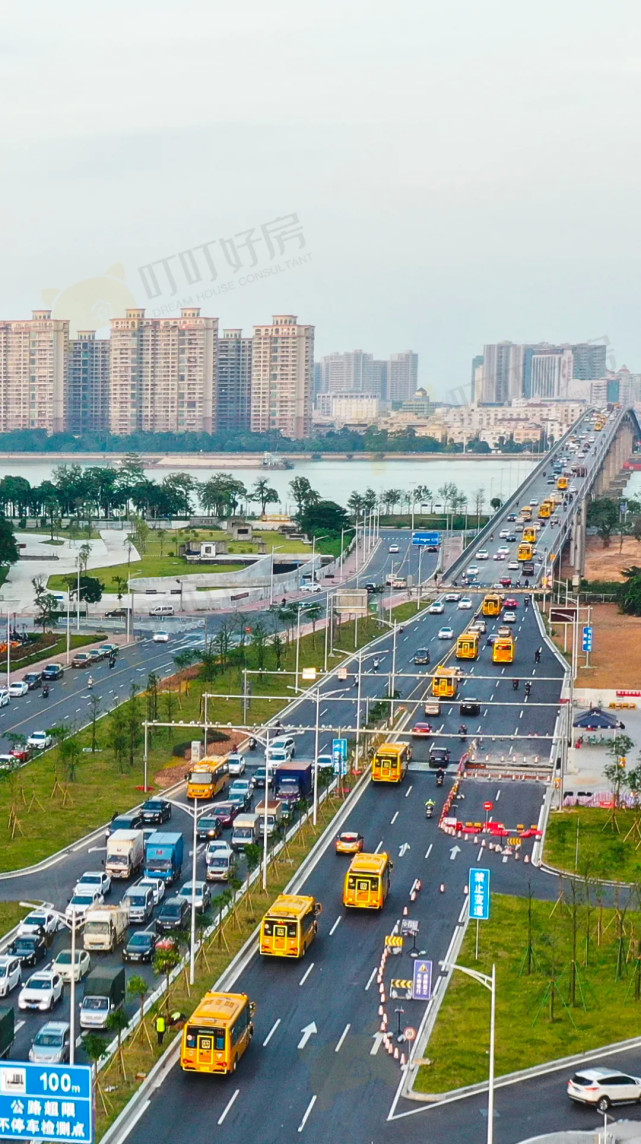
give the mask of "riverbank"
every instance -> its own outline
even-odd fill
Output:
[[[278,461],[299,462],[369,462],[442,461],[446,462],[475,461],[537,462],[540,458],[536,453],[490,453],[486,454],[437,452],[381,453],[374,452],[350,453],[283,452],[275,455]],[[262,466],[264,453],[154,453],[142,451],[139,455],[144,466],[162,469],[189,468],[197,469],[217,467],[243,469],[263,468],[265,472],[280,471],[278,467]],[[131,454],[104,452],[8,452],[3,455],[3,465],[12,461],[20,462],[79,463],[106,466],[118,466]]]

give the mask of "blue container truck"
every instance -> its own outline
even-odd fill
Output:
[[[146,877],[160,877],[170,885],[180,877],[183,861],[184,845],[182,833],[156,831],[151,835],[146,844],[144,873]]]
[[[313,762],[291,761],[278,766],[274,778],[274,797],[284,803],[290,809],[301,801],[310,797],[313,789]]]

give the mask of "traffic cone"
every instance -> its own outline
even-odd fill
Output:
[[[406,1058],[404,1053],[401,1053],[400,1060],[401,1067],[403,1070],[406,1066]]]
[[[526,853],[524,856],[524,864],[528,864],[530,862],[530,858],[528,854]]]
[[[395,1060],[399,1060],[399,1050],[397,1046],[395,1046],[393,1050],[393,1055]]]
[[[407,905],[406,904],[403,908],[403,916],[406,917],[407,917],[409,912],[408,909]]]
[[[381,1018],[384,1012],[384,1008],[382,1004],[378,1006],[378,1014]]]
[[[466,882],[464,889],[464,893],[465,895],[469,893],[469,886]]]

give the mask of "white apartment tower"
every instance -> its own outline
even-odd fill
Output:
[[[213,432],[216,425],[216,403],[215,390],[218,318],[200,316],[200,308],[184,307],[179,317],[159,319],[147,318],[143,309],[127,309],[124,318],[111,319],[110,401],[110,431],[115,434],[130,434],[140,430],[152,432]]]
[[[387,365],[387,400],[391,403],[396,403],[408,401],[415,395],[418,387],[418,355],[410,350],[403,353],[392,354]]]
[[[275,315],[271,325],[254,326],[252,361],[251,412],[251,428],[253,432],[267,432],[278,429],[287,438],[302,439],[310,435],[312,407],[314,326],[298,324],[296,315]]]
[[[64,430],[67,416],[67,364],[69,341],[69,320],[52,319],[50,310],[34,310],[31,319],[0,322],[0,431],[27,429],[41,429],[50,434]]]

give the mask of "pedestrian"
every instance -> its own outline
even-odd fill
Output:
[[[161,1013],[159,1013],[156,1018],[155,1025],[157,1036],[157,1043],[160,1047],[163,1043],[166,1029],[166,1021],[165,1016]]]

